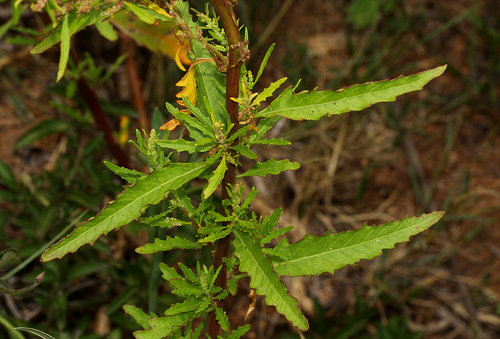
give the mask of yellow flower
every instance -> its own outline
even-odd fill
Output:
[[[182,90],[175,96],[181,100],[177,100],[177,103],[182,106],[186,107],[182,99],[183,96],[187,98],[194,106],[197,102],[197,90],[195,76],[195,66],[200,63],[209,61],[214,62],[213,59],[204,58],[200,58],[195,60],[189,67],[187,72],[180,81],[176,83],[176,86],[182,87]],[[177,119],[173,119],[159,128],[163,130],[167,129],[171,131],[181,124]],[[192,114],[186,109],[180,110],[188,114]]]

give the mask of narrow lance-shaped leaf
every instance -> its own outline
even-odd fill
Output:
[[[59,66],[56,81],[60,80],[64,74],[67,64],[69,56],[70,46],[70,33],[68,25],[68,15],[66,15],[63,20],[61,35],[61,49]]]
[[[76,11],[67,14],[68,20],[68,24],[69,32],[70,36],[71,36],[83,28],[94,23],[101,18],[101,11],[98,9],[93,9],[88,13],[76,13]],[[31,52],[33,54],[38,54],[42,53],[54,45],[61,41],[62,23],[61,23],[53,30],[52,30],[49,36],[37,45],[35,47]]]
[[[274,269],[279,276],[306,276],[317,275],[327,272],[331,273],[347,265],[351,265],[363,259],[369,260],[381,254],[383,249],[393,248],[396,243],[408,241],[410,236],[417,234],[427,229],[438,221],[443,216],[444,212],[434,212],[420,217],[405,218],[395,222],[391,222],[378,226],[364,226],[357,230],[334,234],[328,233],[323,236],[314,237],[309,234],[299,241],[290,245],[282,241],[275,250],[280,251],[280,245],[288,246],[289,257],[278,262],[274,262]]]
[[[197,242],[193,242],[191,241],[177,236],[174,238],[168,237],[165,240],[156,238],[154,243],[150,243],[140,247],[136,249],[136,252],[142,254],[148,254],[175,249],[197,249],[201,248],[201,244]]]
[[[208,184],[204,190],[202,195],[204,199],[207,199],[216,189],[220,184],[222,180],[227,169],[226,158],[225,160],[225,155],[224,155],[221,161],[221,162],[214,172],[212,176],[208,180]]]
[[[263,163],[257,162],[252,168],[245,172],[237,176],[238,178],[242,177],[251,176],[259,176],[263,177],[268,174],[273,174],[275,175],[287,170],[295,170],[299,168],[300,164],[294,162],[290,162],[288,159],[277,161],[272,159]]]
[[[233,243],[235,247],[235,254],[240,260],[240,271],[247,272],[251,279],[250,286],[255,289],[258,295],[264,295],[267,304],[275,306],[277,311],[282,314],[295,326],[304,331],[308,329],[308,323],[306,319],[299,309],[297,304],[297,300],[289,295],[286,287],[275,272],[273,270],[271,261],[262,253],[261,248],[255,241],[253,237],[247,235],[239,230],[234,230],[235,238]]]
[[[280,116],[295,120],[317,120],[326,115],[329,116],[343,113],[351,111],[359,111],[376,103],[394,101],[398,95],[414,91],[420,90],[431,80],[441,75],[446,68],[446,65],[416,74],[404,77],[399,77],[395,79],[356,85],[337,91],[314,91],[294,94],[292,88],[288,88],[265,109],[257,113],[254,117],[263,117]]]
[[[209,165],[201,163],[195,163],[183,164],[179,163],[177,164],[170,164],[167,168],[159,169],[147,176],[139,178],[134,186],[126,187],[124,192],[119,195],[116,200],[110,203],[95,217],[80,225],[69,235],[48,249],[42,256],[42,261],[49,261],[56,258],[60,258],[66,254],[75,251],[84,244],[93,244],[99,236],[107,234],[111,231],[127,224],[131,221],[139,218],[146,206],[156,204],[163,200],[167,191],[177,189],[185,183],[196,177],[206,169]]]

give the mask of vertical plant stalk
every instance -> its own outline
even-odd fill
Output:
[[[239,129],[238,112],[238,103],[230,99],[231,97],[236,98],[239,96],[239,84],[241,63],[239,53],[236,47],[241,42],[241,38],[239,30],[234,18],[234,13],[227,0],[211,0],[214,7],[220,17],[228,39],[229,48],[228,55],[228,61],[226,77],[226,108],[231,120],[234,125],[231,131],[231,134]],[[228,257],[231,235],[228,236],[218,241],[217,246],[213,254],[214,258],[214,267],[216,271],[221,265],[222,267],[216,281],[216,286],[226,289],[227,279],[227,268],[221,259]],[[236,166],[228,162],[228,168],[222,182],[222,200],[230,199],[226,189],[235,183]],[[212,311],[209,316],[207,333],[211,338],[215,339],[219,333],[220,327],[216,319],[215,311]],[[220,301],[218,306],[222,306],[222,301]],[[221,212],[225,214],[224,207]],[[237,139],[234,143],[238,143]]]

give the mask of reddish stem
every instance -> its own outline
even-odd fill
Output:
[[[239,129],[238,112],[238,104],[229,98],[237,98],[239,95],[239,85],[241,62],[239,59],[239,53],[236,47],[241,40],[239,30],[234,18],[233,10],[226,0],[211,0],[211,1],[220,17],[227,35],[230,48],[228,54],[228,64],[226,76],[226,108],[231,120],[234,125],[231,134]],[[230,235],[218,241],[214,254],[214,267],[216,271],[221,265],[222,267],[216,281],[216,286],[226,289],[227,279],[227,271],[226,266],[222,260],[228,257],[231,237]],[[222,182],[222,200],[230,199],[226,189],[235,183],[236,166],[228,163],[228,168]],[[221,329],[216,319],[214,311],[209,314],[207,334],[213,339],[217,338]],[[222,307],[222,302],[218,302],[218,307]],[[224,207],[221,212],[225,214]]]

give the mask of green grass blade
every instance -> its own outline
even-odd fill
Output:
[[[306,319],[299,309],[297,304],[297,300],[289,295],[286,287],[275,272],[273,270],[271,261],[262,253],[261,248],[256,242],[254,238],[242,232],[234,230],[235,238],[234,243],[236,256],[240,259],[240,272],[247,272],[251,279],[250,286],[256,289],[256,294],[265,296],[265,302],[269,305],[275,306],[277,311],[282,314],[295,326],[304,331],[308,329],[308,323]]]
[[[288,88],[265,109],[255,115],[255,117],[269,117],[278,115],[284,117],[294,120],[317,120],[326,115],[328,116],[345,113],[351,111],[359,111],[376,103],[394,101],[398,95],[414,91],[420,90],[431,80],[441,75],[447,67],[445,65],[427,71],[404,77],[399,77],[395,79],[356,85],[337,91],[313,91],[294,94],[292,89]]]
[[[48,334],[44,332],[37,329],[25,327],[16,327],[15,330],[24,331],[37,336],[44,339],[55,339],[55,338]]]
[[[86,244],[93,244],[99,236],[107,234],[111,231],[127,224],[133,220],[137,220],[148,205],[155,205],[165,198],[165,193],[170,190],[175,190],[187,182],[196,177],[208,167],[208,164],[196,163],[180,164],[170,164],[167,168],[159,169],[147,176],[139,178],[134,186],[126,187],[123,193],[118,196],[116,200],[109,204],[95,217],[80,225],[68,236],[64,238],[45,252],[42,257],[42,261],[49,261],[56,258],[60,258],[66,254],[74,252],[80,247]]]
[[[290,256],[281,262],[274,262],[274,269],[279,276],[308,276],[317,275],[327,272],[331,273],[347,265],[351,265],[363,259],[369,260],[381,254],[383,249],[394,248],[395,244],[401,242],[407,242],[411,236],[419,233],[427,229],[438,221],[443,216],[445,212],[434,212],[429,214],[411,218],[407,217],[398,221],[386,223],[380,226],[364,226],[357,230],[334,234],[328,233],[323,236],[316,236],[306,235],[302,240],[290,245],[282,241],[279,246],[283,244],[288,247],[288,252]]]

